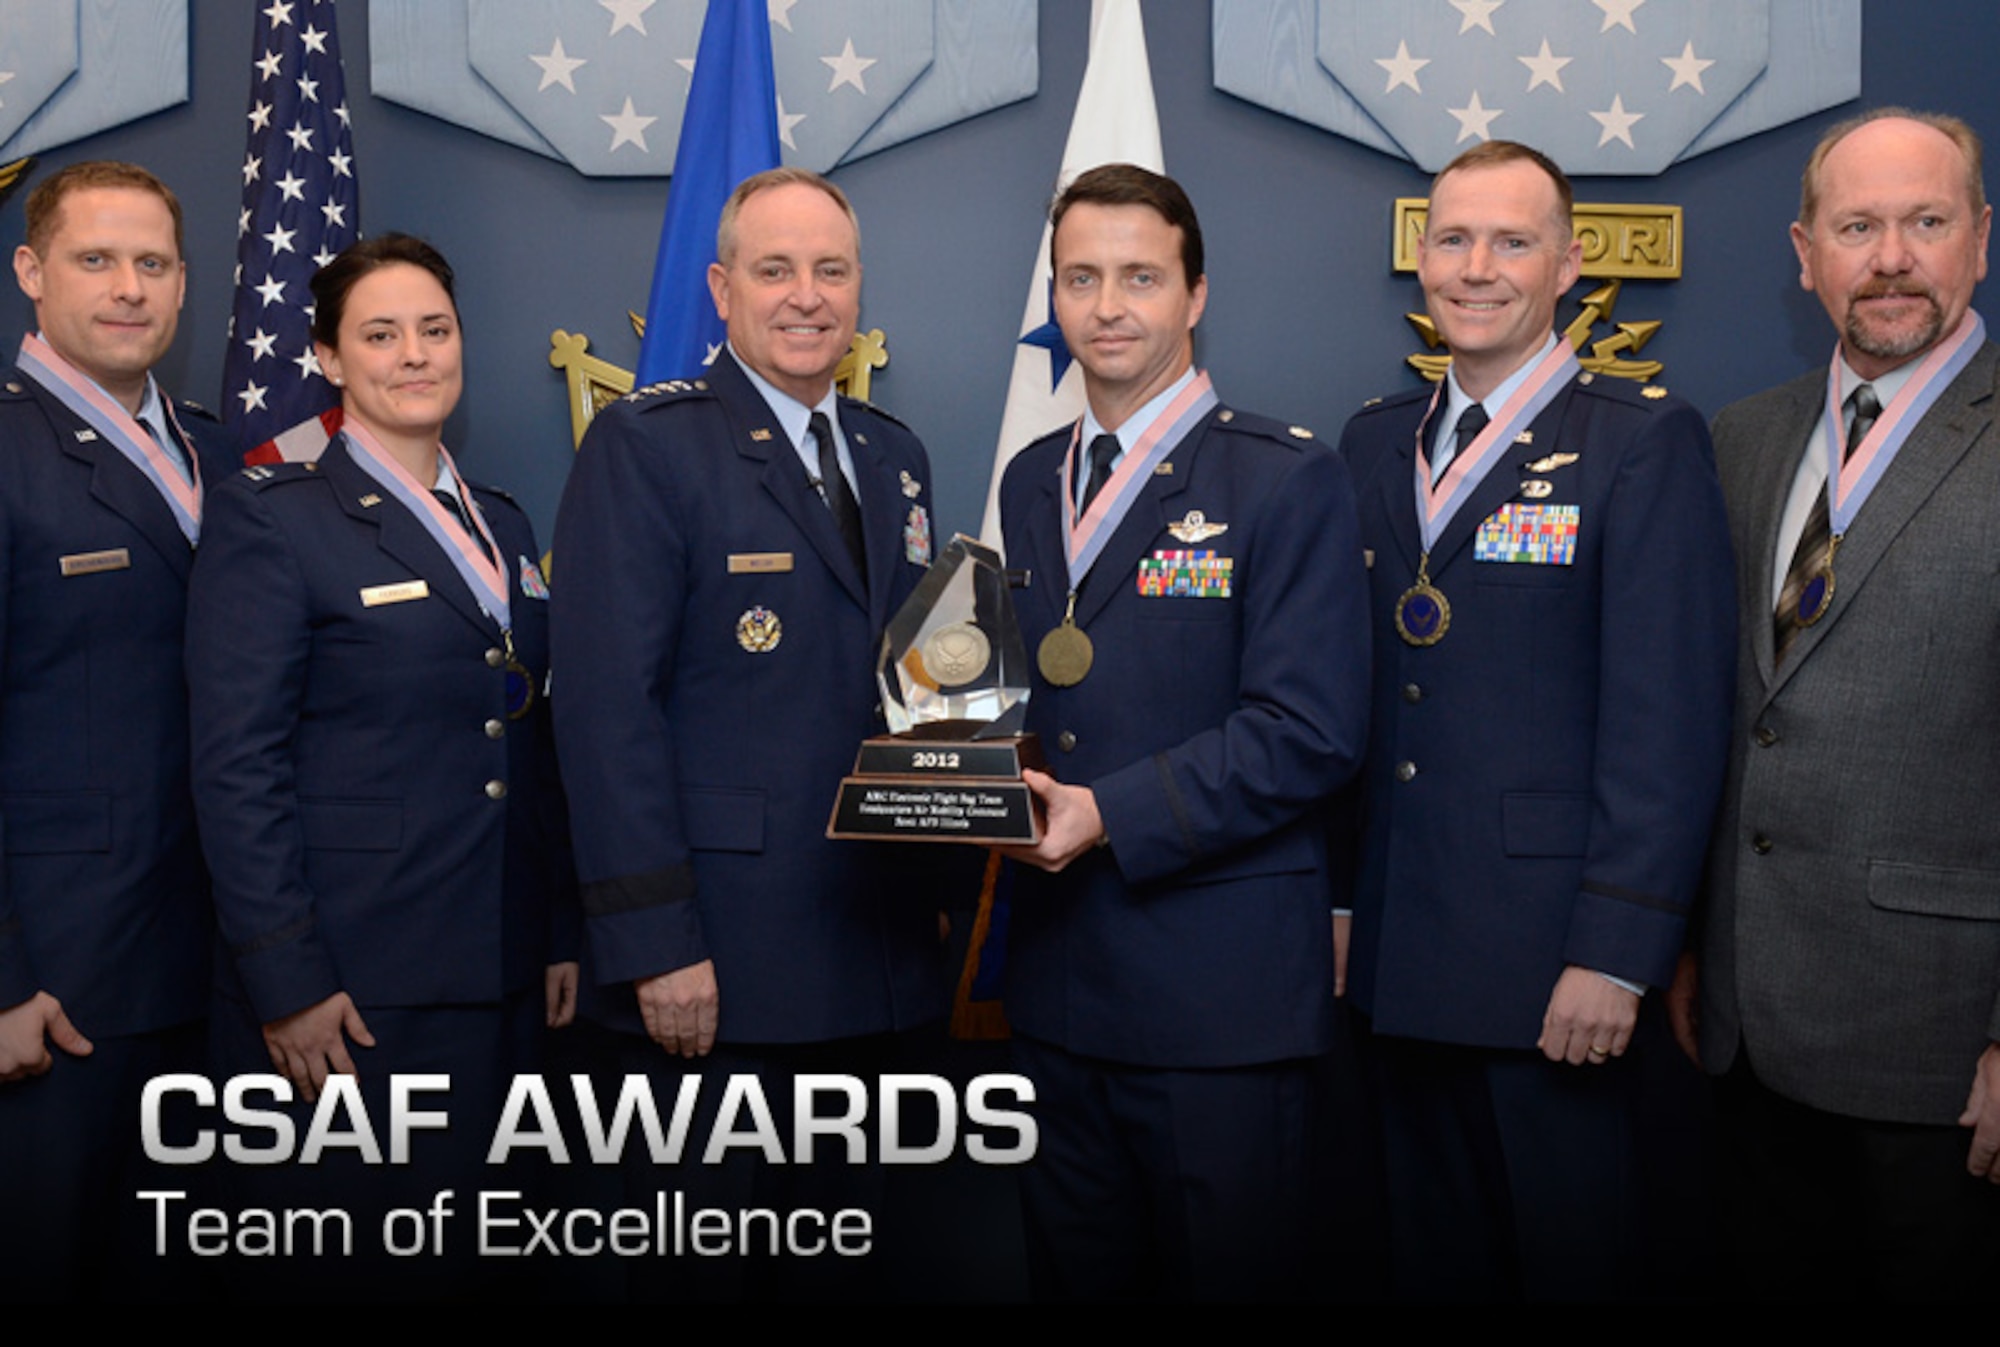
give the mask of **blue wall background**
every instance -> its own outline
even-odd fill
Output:
[[[1414,385],[1403,358],[1419,345],[1401,315],[1422,305],[1415,279],[1390,272],[1390,202],[1426,189],[1415,168],[1216,92],[1210,85],[1209,5],[1193,0],[1149,0],[1144,9],[1168,170],[1189,188],[1207,234],[1211,296],[1197,351],[1227,401],[1312,427],[1329,440],[1364,397]],[[552,328],[589,333],[595,352],[629,367],[638,348],[624,313],[643,307],[667,184],[596,179],[368,95],[368,10],[352,0],[340,10],[366,233],[398,228],[431,237],[458,267],[468,344],[469,392],[447,435],[475,475],[513,490],[548,539],[571,452],[563,379],[545,360]],[[862,323],[887,330],[892,362],[876,375],[875,399],[911,423],[930,445],[937,479],[937,524],[945,532],[977,529],[1027,278],[1083,69],[1088,0],[1041,0],[1039,95],[836,171],[862,217],[866,274]],[[1896,102],[1959,113],[1989,138],[2000,135],[2000,86],[1990,70],[2000,14],[1981,0],[1936,0],[1918,7],[1868,0],[1862,100],[1679,165],[1657,179],[1579,179],[1581,200],[1678,203],[1686,208],[1686,275],[1677,283],[1626,283],[1616,317],[1665,321],[1644,355],[1666,362],[1660,381],[1709,411],[1825,360],[1833,336],[1814,299],[1800,291],[1785,229],[1795,213],[1797,175],[1821,128],[1860,107]],[[35,176],[77,159],[112,156],[148,164],[184,197],[191,284],[177,342],[160,371],[171,390],[218,404],[250,69],[254,0],[205,0],[193,9],[193,94],[190,103],[46,155]],[[0,286],[0,338],[10,354],[33,312],[13,285]],[[22,239],[21,192],[0,209],[0,244],[10,254]]]

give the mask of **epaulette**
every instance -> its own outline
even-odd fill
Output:
[[[517,509],[521,508],[510,493],[498,487],[469,479],[464,479],[467,487],[476,493],[494,497]]]
[[[1613,376],[1605,376],[1586,370],[1578,375],[1576,381],[1580,392],[1636,406],[1658,407],[1677,399],[1662,385]]]
[[[29,396],[26,378],[14,370],[9,369],[4,382],[0,382],[0,394],[10,398],[25,397]]]
[[[1433,386],[1428,383],[1421,387],[1383,396],[1369,397],[1353,414],[1353,418],[1359,418],[1400,407],[1417,400],[1427,400],[1432,396]]]
[[[841,395],[839,400],[843,405],[850,406],[867,411],[907,431],[912,429],[897,416],[881,407],[866,400]]]
[[[621,400],[638,405],[643,410],[659,405],[666,405],[692,397],[708,397],[712,395],[707,379],[671,379],[636,388]]]
[[[318,480],[318,466],[316,462],[288,462],[272,464],[252,464],[241,469],[240,476],[249,483],[252,490],[259,491],[287,482]]]
[[[1253,434],[1293,445],[1311,442],[1316,438],[1311,430],[1301,425],[1289,424],[1253,413],[1224,406],[1215,415],[1215,422],[1221,428],[1241,433]]]

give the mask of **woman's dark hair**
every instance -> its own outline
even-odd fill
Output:
[[[332,349],[338,346],[338,332],[349,293],[363,277],[383,267],[397,264],[417,266],[437,279],[456,309],[453,270],[442,254],[424,240],[402,233],[392,232],[355,242],[317,272],[309,284],[315,303],[313,334],[315,341]]]

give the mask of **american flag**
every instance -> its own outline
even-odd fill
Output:
[[[272,0],[256,17],[233,312],[224,370],[224,410],[253,464],[316,458],[339,425],[339,397],[320,373],[311,338],[313,305],[308,283],[313,273],[358,237],[358,195],[333,0]]]

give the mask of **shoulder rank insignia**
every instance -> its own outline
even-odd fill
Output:
[[[274,475],[270,467],[263,465],[253,465],[242,469],[243,476],[252,481],[260,481],[268,479]]]
[[[1522,470],[1534,473],[1548,473],[1578,461],[1579,454],[1560,451],[1525,464]]]
[[[1641,396],[1648,399],[1657,400],[1667,397],[1669,391],[1658,385],[1647,385],[1641,388]]]
[[[901,470],[899,474],[902,494],[907,498],[914,499],[920,495],[922,490],[922,484],[914,479],[912,475],[906,470]]]
[[[1204,512],[1190,509],[1182,520],[1168,524],[1168,531],[1177,540],[1190,544],[1197,544],[1227,531],[1228,525],[1224,523],[1211,523],[1207,521]]]
[[[1384,399],[1379,396],[1374,396],[1368,398],[1361,404],[1363,408],[1373,407],[1379,405]]]
[[[1297,439],[1304,440],[1310,440],[1314,438],[1312,432],[1307,428],[1297,425],[1293,425],[1288,428],[1288,434]]]
[[[1217,417],[1218,421],[1225,424],[1233,421],[1235,414],[1233,410],[1225,408],[1219,412]]]

